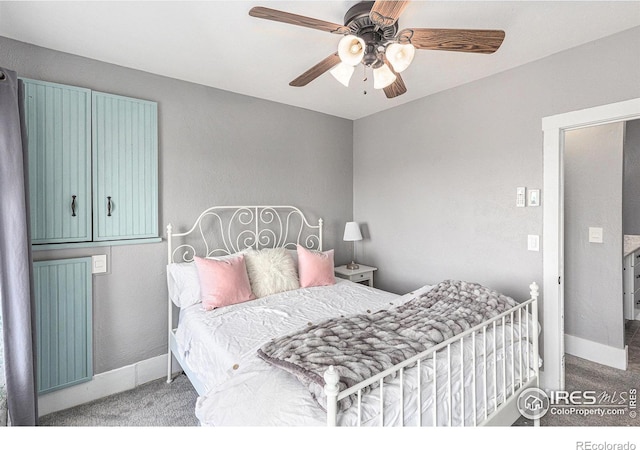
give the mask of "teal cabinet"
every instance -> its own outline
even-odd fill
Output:
[[[157,103],[53,83],[23,79],[25,86],[25,110],[29,156],[29,167],[32,244],[61,244],[122,242],[158,238],[158,138]]]
[[[38,393],[42,394],[91,380],[93,374],[92,353],[92,290],[91,257],[34,262],[34,282],[36,305],[36,333],[37,381]]]
[[[92,92],[92,105],[94,205],[94,240],[98,241],[118,239],[138,239],[158,236],[157,157],[157,103],[97,92]]]
[[[29,179],[32,240],[33,244],[92,241],[91,158],[91,90],[31,80],[25,80],[26,121],[29,163]]]

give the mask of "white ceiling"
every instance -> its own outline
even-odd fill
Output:
[[[488,1],[412,1],[399,20],[399,29],[414,27],[502,29],[507,33],[502,47],[493,55],[419,50],[411,66],[402,74],[409,92],[391,101],[372,87],[372,75],[365,84],[362,70],[357,70],[347,89],[327,73],[302,88],[289,87],[289,82],[334,51],[341,36],[302,27],[250,17],[247,13],[252,6],[264,6],[341,24],[348,8],[358,2],[348,1],[162,1],[60,2],[0,1],[0,35],[22,41],[115,64],[351,119],[355,119],[462,84],[640,25],[640,1]]]

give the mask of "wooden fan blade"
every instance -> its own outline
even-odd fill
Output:
[[[398,1],[376,0],[374,3],[370,12],[369,16],[373,23],[383,28],[393,26],[408,5],[410,1]]]
[[[339,63],[340,63],[340,59],[337,53],[334,53],[315,65],[295,79],[289,83],[290,86],[297,87],[301,87],[306,85],[324,73],[330,70]]]
[[[350,32],[349,28],[342,25],[290,13],[263,7],[253,7],[249,12],[250,16],[274,21],[306,27],[337,34],[349,34]]]
[[[396,80],[390,85],[382,89],[383,90],[387,98],[394,98],[403,94],[407,92],[407,89],[403,80],[400,74],[394,72],[396,76]]]
[[[398,40],[403,43],[409,42],[413,44],[416,49],[437,50],[490,54],[498,50],[504,40],[505,34],[502,30],[447,29],[429,29],[416,28],[412,29],[404,29],[397,34]]]
[[[384,92],[387,98],[391,99],[401,95],[407,92],[405,84],[400,74],[401,73],[396,72],[393,67],[383,55],[383,60],[384,62],[395,76],[396,76],[396,80],[388,86],[382,89]]]

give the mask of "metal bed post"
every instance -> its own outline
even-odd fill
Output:
[[[168,340],[167,345],[168,351],[167,360],[167,378],[166,382],[171,384],[172,380],[172,362],[171,339],[171,335],[173,323],[172,317],[173,315],[173,309],[172,300],[168,297],[168,331],[167,336]],[[167,253],[168,257],[167,264],[171,264],[172,260],[172,225],[168,224],[166,228],[167,230],[167,240],[168,244],[167,249]]]
[[[534,367],[533,369],[536,375],[536,379],[535,383],[537,388],[539,388],[539,345],[538,340],[539,336],[538,323],[538,305],[539,287],[534,281],[530,286],[530,295],[533,300],[532,305],[532,309],[533,335],[532,339],[533,343],[533,363]],[[540,426],[540,419],[537,417],[534,421],[534,426]]]
[[[324,390],[326,397],[327,425],[334,428],[337,424],[337,398],[339,391],[338,383],[339,379],[339,375],[332,365],[324,373],[325,386]]]

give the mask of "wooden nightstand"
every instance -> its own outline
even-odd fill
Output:
[[[359,268],[354,270],[350,270],[346,268],[346,265],[339,266],[334,268],[335,275],[338,277],[350,280],[351,281],[359,283],[363,283],[367,282],[368,286],[373,287],[373,282],[374,272],[378,268],[359,264]]]

